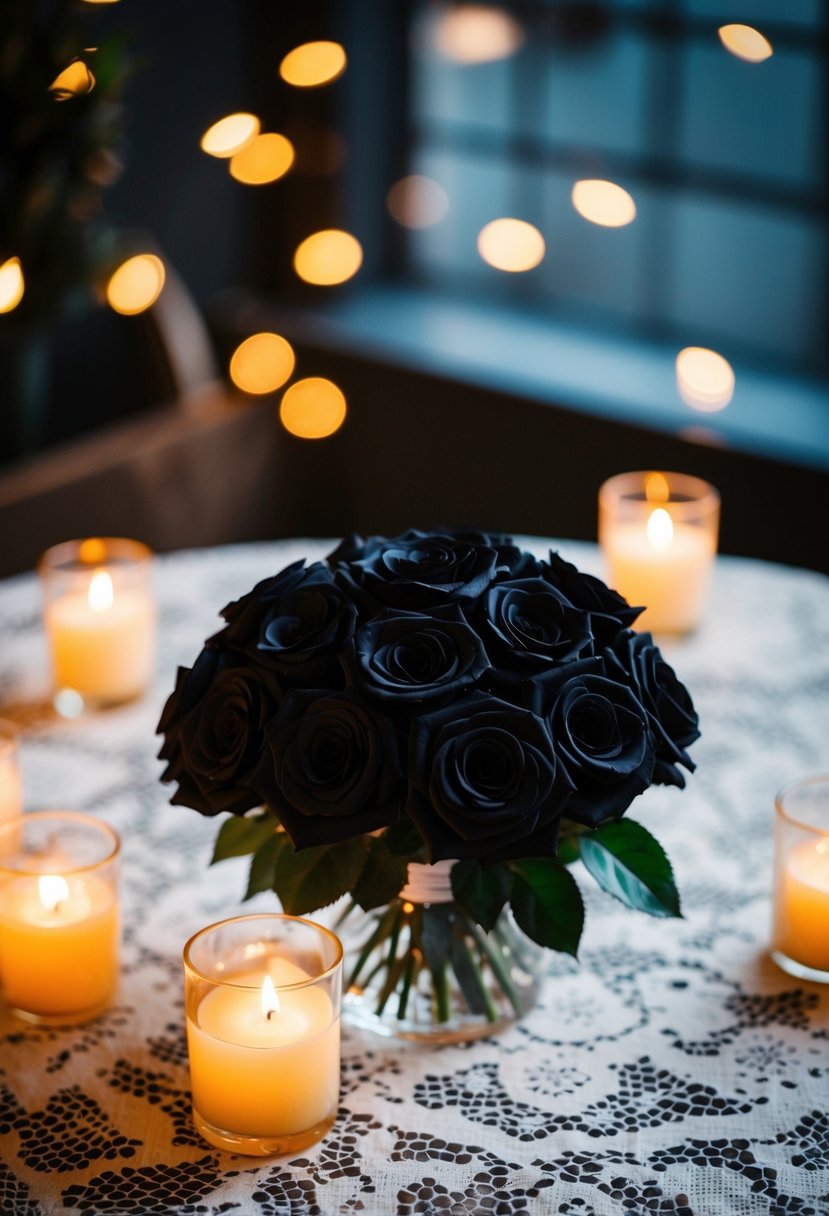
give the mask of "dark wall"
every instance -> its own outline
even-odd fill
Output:
[[[597,493],[603,480],[623,470],[656,468],[695,474],[715,484],[723,499],[720,551],[829,572],[829,474],[692,443],[661,434],[372,362],[350,354],[313,349],[291,334],[302,365],[334,380],[345,392],[350,411],[339,433],[323,441],[307,441],[283,436],[281,518],[274,521],[277,536],[306,533],[336,537],[350,530],[391,534],[410,526],[467,525],[514,532],[592,540],[597,537]]]

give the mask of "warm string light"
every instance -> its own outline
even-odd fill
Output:
[[[8,259],[0,265],[0,314],[8,313],[15,309],[22,299],[25,289],[25,281],[20,258],[15,256]]]
[[[766,37],[752,26],[735,23],[725,25],[719,28],[718,33],[721,43],[727,51],[736,57],[751,63],[760,63],[771,57],[773,53],[772,45]]]
[[[274,333],[264,332],[249,336],[236,349],[231,358],[229,370],[231,379],[238,388],[249,394],[260,395],[275,391],[288,381],[293,372],[295,364],[295,354],[290,344],[282,337]]]
[[[679,352],[676,358],[676,375],[678,391],[686,404],[702,412],[714,412],[724,408],[732,399],[735,386],[735,375],[729,362],[716,351],[698,347],[688,347]]]
[[[436,48],[441,55],[460,64],[471,65],[491,62],[506,58],[515,53],[523,43],[525,36],[522,26],[509,13],[497,7],[470,4],[453,8],[439,17],[434,28],[434,41]]]
[[[414,229],[423,229],[437,224],[443,220],[449,209],[449,198],[445,189],[436,181],[426,176],[415,174],[403,178],[394,183],[387,194],[387,205],[392,218],[403,226]]]
[[[95,77],[85,62],[79,59],[72,62],[58,74],[49,87],[49,90],[57,101],[66,101],[78,96],[89,94],[95,86]]]
[[[608,227],[620,227],[630,224],[636,217],[636,206],[631,194],[613,182],[602,180],[580,180],[573,185],[571,196],[574,208],[583,218],[597,225]]]
[[[299,278],[308,283],[316,285],[335,285],[345,282],[356,274],[362,264],[363,254],[359,241],[349,233],[336,229],[330,229],[317,232],[309,236],[296,249],[293,261],[295,271]]]
[[[163,262],[155,254],[140,254],[127,259],[112,275],[106,287],[106,299],[113,310],[123,315],[136,315],[151,307],[162,291],[166,275]]]
[[[232,177],[243,184],[254,185],[266,184],[277,180],[286,174],[294,163],[295,155],[292,143],[279,133],[262,133],[257,135],[231,156],[229,170]]]
[[[235,112],[224,117],[211,125],[201,137],[200,146],[203,151],[214,157],[223,159],[232,157],[248,145],[259,133],[261,126],[260,120],[256,115],[246,112]]]
[[[347,65],[347,58],[344,48],[337,42],[322,40],[305,43],[293,49],[282,60],[279,67],[279,74],[285,82],[295,87],[306,88],[314,88],[331,83],[344,73]]]
[[[545,241],[539,230],[529,223],[518,219],[505,217],[491,221],[478,234],[477,246],[481,258],[496,269],[513,273],[526,272],[537,266],[545,257]]]
[[[336,432],[345,420],[347,409],[345,396],[334,382],[321,377],[310,377],[296,382],[287,389],[280,404],[279,417],[286,430],[298,437],[308,439],[324,438]]]

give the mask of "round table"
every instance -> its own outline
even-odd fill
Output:
[[[588,913],[579,962],[551,953],[540,1003],[525,1020],[498,1036],[463,1046],[435,1048],[399,1044],[344,1028],[341,1106],[337,1122],[325,1140],[296,1158],[259,1160],[222,1154],[199,1139],[190,1120],[180,948],[192,931],[241,910],[277,910],[276,896],[263,894],[242,906],[247,859],[208,865],[217,822],[168,804],[169,789],[160,785],[155,726],[179,664],[190,665],[226,603],[298,557],[319,558],[333,546],[318,540],[294,540],[165,555],[156,564],[160,630],[157,678],[141,702],[74,720],[59,719],[47,705],[47,666],[37,583],[31,574],[0,582],[0,712],[20,725],[26,809],[69,806],[107,819],[123,836],[123,970],[116,1005],[93,1024],[64,1030],[34,1028],[0,1010],[0,1211],[30,1216],[58,1213],[262,1213],[266,1216],[554,1213],[571,1216],[765,1214],[826,1215],[829,1207],[829,991],[782,974],[768,959],[774,793],[794,778],[829,768],[829,580],[815,573],[734,558],[718,557],[704,622],[691,638],[663,642],[663,651],[693,694],[703,729],[687,790],[653,786],[630,810],[667,848],[682,894],[684,919],[657,921],[625,909],[577,871]],[[583,568],[602,573],[594,546],[520,538],[541,555],[550,544]]]

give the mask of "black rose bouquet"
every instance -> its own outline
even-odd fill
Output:
[[[322,562],[292,564],[222,610],[225,626],[207,641],[192,668],[182,668],[159,722],[164,781],[178,783],[172,801],[211,816],[230,812],[218,835],[213,859],[252,854],[247,896],[272,888],[289,914],[312,912],[348,896],[344,916],[359,908],[373,917],[350,978],[352,995],[373,996],[373,1016],[392,1018],[401,1026],[427,1021],[446,1028],[462,1010],[490,1029],[508,1006],[520,1013],[526,1005],[535,946],[576,953],[584,919],[582,896],[568,866],[578,858],[601,887],[634,909],[658,916],[679,916],[679,898],[666,854],[646,828],[624,816],[632,801],[654,782],[683,787],[683,771],[695,768],[686,750],[699,734],[692,699],[649,635],[632,631],[640,610],[554,553],[540,561],[504,536],[476,532],[411,530],[393,539],[348,537]]]

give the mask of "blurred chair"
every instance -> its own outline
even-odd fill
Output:
[[[210,337],[198,309],[177,274],[168,265],[165,288],[152,308],[131,322],[143,330],[141,337],[156,399],[170,403],[147,409],[25,458],[0,471],[0,577],[31,568],[44,548],[65,539],[94,535],[125,535],[142,540],[158,551],[268,536],[274,517],[273,493],[277,427],[273,411],[260,402],[242,401],[230,395],[221,383]]]

